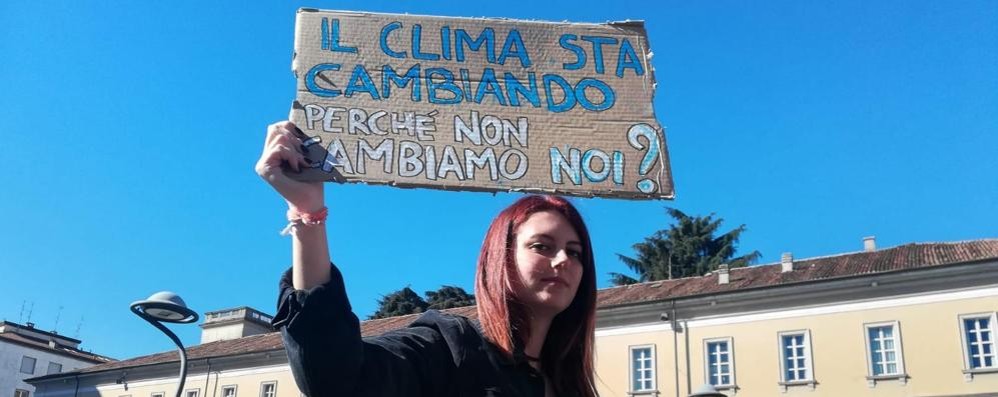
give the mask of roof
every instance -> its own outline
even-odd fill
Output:
[[[192,361],[197,359],[230,356],[259,352],[283,350],[284,346],[279,332],[264,333],[230,340],[216,341],[186,348],[188,360]],[[106,371],[124,368],[130,368],[179,361],[179,357],[177,351],[169,351],[87,367],[76,371],[37,377],[30,380],[50,379],[75,373],[89,373]],[[371,320],[361,321],[361,331],[363,336],[375,336],[393,330],[405,327],[417,318],[421,314],[412,314],[401,316]],[[472,318],[477,318],[475,306],[468,306],[443,310],[445,312]]]
[[[933,267],[946,265],[998,259],[998,239],[979,240],[950,243],[913,243],[876,251],[848,253],[830,256],[793,260],[793,271],[784,273],[779,262],[771,264],[730,269],[728,284],[718,284],[716,272],[706,276],[650,282],[599,290],[598,304],[600,308],[701,295],[707,295],[791,284]]]
[[[379,335],[389,331],[406,327],[422,314],[410,314],[401,316],[363,321],[361,324],[361,335],[366,337]],[[460,307],[442,310],[442,312],[463,316],[472,319],[477,319],[477,310],[475,306]]]
[[[21,324],[10,321],[4,320],[0,322],[0,326],[10,326],[17,329],[21,329],[32,333],[36,333],[45,336],[55,339],[61,339],[71,343],[81,343],[81,341],[77,339],[58,334],[54,331],[50,332],[35,328],[33,323],[29,322],[26,324]]]
[[[283,350],[283,344],[278,332],[270,332],[272,333],[260,334],[231,340],[217,341],[186,348],[188,360],[204,358],[239,355],[244,354],[277,350]],[[124,368],[131,368],[170,362],[179,362],[178,353],[174,350],[118,361],[87,367],[76,371],[50,375],[29,379],[34,380],[43,378],[48,379],[75,373],[86,373],[99,372]]]
[[[8,342],[44,351],[50,353],[72,358],[94,364],[100,364],[115,361],[108,357],[67,346],[56,343],[55,346],[50,345],[48,340],[45,340],[11,332],[0,333],[0,341]]]
[[[950,243],[914,243],[876,251],[849,253],[831,256],[795,260],[792,272],[782,273],[780,263],[731,269],[729,283],[722,285],[718,283],[716,274],[672,280],[650,282],[604,289],[598,292],[597,305],[601,308],[686,297],[734,292],[745,290],[915,269],[992,260],[998,260],[998,238]],[[273,332],[238,339],[213,342],[188,348],[188,359],[235,355],[283,349],[280,333]],[[87,373],[179,361],[177,354],[171,351],[83,368],[75,373]],[[363,321],[361,325],[362,336],[371,336],[405,327],[420,315],[413,314],[389,318]],[[444,310],[447,312],[477,319],[475,306]],[[72,373],[62,373],[33,379],[57,377]]]

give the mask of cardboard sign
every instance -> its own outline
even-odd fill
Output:
[[[587,24],[380,14],[300,9],[297,15],[293,69],[297,77],[297,98],[292,109],[292,120],[306,134],[304,148],[312,167],[298,175],[303,180],[329,180],[457,190],[492,191],[522,191],[570,195],[633,198],[672,198],[674,194],[664,134],[654,115],[652,101],[655,85],[646,33],[641,22]]]

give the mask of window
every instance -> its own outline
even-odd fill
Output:
[[[14,397],[29,397],[30,392],[28,390],[16,389],[15,390]]]
[[[707,383],[717,387],[731,387],[735,386],[732,350],[732,338],[722,338],[720,339],[710,339],[704,341],[705,350],[705,372]]]
[[[783,383],[801,383],[813,381],[810,339],[810,335],[809,331],[791,331],[778,333],[779,340],[781,367],[781,378]]]
[[[47,373],[45,374],[54,374],[61,373],[62,371],[62,364],[58,363],[50,362],[48,365]]]
[[[904,377],[903,355],[899,327],[899,322],[894,322],[870,324],[865,325],[868,355],[869,377]]]
[[[222,397],[236,397],[236,385],[231,385],[227,386],[223,386],[222,389]]]
[[[631,391],[636,393],[641,392],[651,392],[656,390],[655,371],[655,352],[654,345],[647,345],[643,346],[634,346],[630,347],[630,369]]]
[[[27,374],[34,374],[35,371],[36,359],[32,357],[27,356],[23,356],[22,358],[20,372]]]
[[[995,313],[977,315],[969,315],[960,317],[965,360],[965,369],[970,370],[998,369],[998,353],[995,349],[995,325],[998,324]]]
[[[165,393],[163,392],[154,392],[150,394],[150,397],[165,397]]]
[[[260,397],[276,397],[276,381],[272,381],[270,382],[265,382],[261,383],[260,393]]]
[[[189,389],[185,391],[185,397],[198,397],[199,395],[199,389]]]

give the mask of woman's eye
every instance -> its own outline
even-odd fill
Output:
[[[547,245],[540,243],[534,243],[529,246],[532,250],[544,252],[547,251],[549,247]]]
[[[581,258],[582,255],[580,251],[576,250],[567,250],[568,255],[574,258]]]

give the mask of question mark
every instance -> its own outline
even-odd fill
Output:
[[[638,138],[643,137],[648,141],[647,150],[639,166],[639,175],[644,176],[650,172],[652,167],[658,160],[660,148],[658,131],[647,124],[642,124],[632,125],[628,132],[628,141],[632,147],[640,151],[646,149],[646,146],[639,142]],[[637,186],[638,190],[643,193],[654,193],[657,189],[656,183],[651,179],[646,178],[638,181]]]

